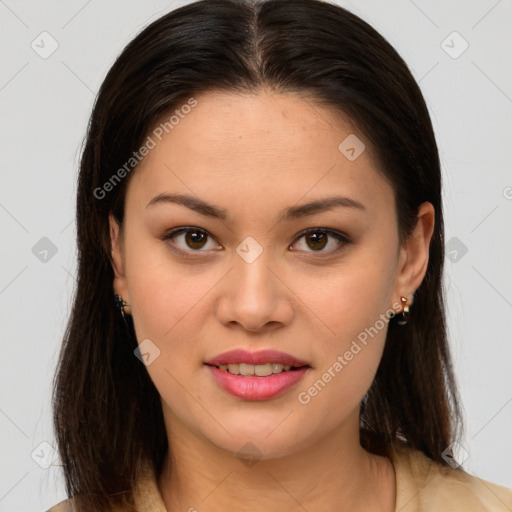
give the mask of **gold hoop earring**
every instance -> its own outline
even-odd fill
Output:
[[[131,308],[129,304],[122,299],[122,297],[117,294],[114,294],[115,304],[121,313],[123,317],[123,319],[125,319],[125,315],[131,315]]]
[[[407,305],[407,298],[405,297],[401,297],[401,300],[403,307],[401,314],[401,318],[398,318],[397,323],[399,325],[403,326],[407,324],[409,319],[409,314],[410,308],[409,310],[409,305]]]

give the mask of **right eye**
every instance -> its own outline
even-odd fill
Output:
[[[199,250],[204,247],[208,238],[213,239],[209,233],[202,229],[194,227],[183,227],[171,231],[164,236],[161,240],[172,240],[177,238],[181,235],[186,235],[181,239],[183,243],[181,247],[173,241],[172,243],[179,252],[206,252],[203,250]],[[218,249],[221,246],[215,245]]]

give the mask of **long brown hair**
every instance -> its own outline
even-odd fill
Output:
[[[444,252],[440,161],[430,118],[422,93],[405,63],[389,43],[367,23],[342,7],[318,0],[203,0],[183,6],[154,21],[129,43],[109,71],[98,94],[91,117],[81,159],[76,207],[77,217],[78,273],[72,312],[65,332],[53,389],[54,427],[69,497],[77,495],[79,510],[109,510],[109,506],[130,503],[131,491],[142,461],[151,461],[158,477],[168,448],[160,397],[143,364],[133,355],[137,344],[131,320],[125,323],[113,303],[113,273],[108,222],[109,211],[122,223],[126,185],[136,170],[125,166],[144,142],[157,119],[181,106],[195,94],[212,90],[256,93],[264,86],[279,92],[297,90],[350,117],[370,142],[380,169],[395,191],[400,241],[406,240],[415,224],[419,204],[428,200],[437,211],[426,276],[415,295],[409,323],[402,327],[391,321],[382,360],[373,383],[361,407],[362,442],[371,451],[370,437],[389,447],[398,438],[444,465],[443,451],[461,435],[462,419],[447,339],[442,284]],[[110,181],[116,173],[120,180]]]

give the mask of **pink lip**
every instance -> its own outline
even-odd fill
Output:
[[[272,375],[266,377],[235,375],[231,374],[227,371],[219,369],[214,366],[208,365],[209,370],[212,372],[213,376],[220,387],[230,394],[239,398],[252,401],[265,400],[281,395],[299,381],[311,368],[305,366],[296,370],[292,370]]]
[[[241,349],[235,349],[218,355],[204,364],[215,366],[227,364],[232,364],[241,363],[257,365],[257,364],[276,363],[298,367],[305,366],[310,366],[305,362],[300,360],[286,353],[269,349],[256,352],[252,352]]]

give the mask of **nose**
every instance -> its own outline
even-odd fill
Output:
[[[272,331],[290,323],[294,316],[294,301],[293,293],[283,278],[279,276],[279,272],[262,253],[256,260],[249,263],[242,258],[235,258],[234,266],[224,280],[224,284],[219,291],[220,295],[217,304],[217,318],[224,326],[237,325],[247,331],[253,332]]]

